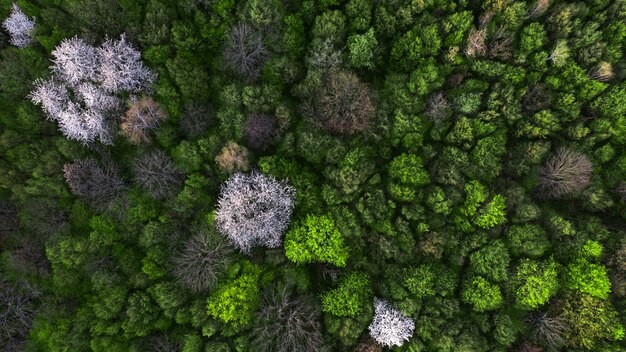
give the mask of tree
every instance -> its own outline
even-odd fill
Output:
[[[559,288],[557,265],[552,258],[548,261],[538,262],[526,259],[520,263],[514,276],[513,281],[516,303],[519,308],[526,310],[531,310],[536,309],[548,302],[548,300],[556,294]]]
[[[254,149],[261,151],[265,150],[275,139],[277,132],[277,127],[275,118],[272,115],[260,113],[256,113],[250,115],[247,119],[244,132],[248,145]]]
[[[608,277],[606,269],[603,265],[601,265],[589,262],[586,258],[580,257],[568,266],[567,288],[576,289],[583,293],[588,294],[591,296],[603,299],[607,299],[611,290],[611,283]]]
[[[23,48],[28,46],[32,42],[35,25],[35,21],[30,19],[24,14],[19,6],[15,2],[12,6],[12,10],[10,16],[3,21],[2,26],[10,35],[10,43],[19,48]]]
[[[239,22],[232,27],[227,35],[224,50],[224,57],[228,66],[234,71],[247,79],[252,80],[256,79],[259,75],[264,64],[268,56],[268,53],[265,47],[263,38],[261,33],[253,28],[248,22]]]
[[[65,179],[72,193],[84,199],[91,205],[98,209],[104,209],[127,187],[120,175],[118,168],[109,162],[105,162],[103,166],[93,159],[79,159],[70,164],[65,164],[63,168]]]
[[[156,75],[143,65],[141,58],[141,53],[135,49],[126,41],[126,37],[122,34],[119,40],[107,40],[97,49],[99,64],[97,75],[98,80],[105,91],[115,93],[124,91],[136,93],[143,90],[156,80]]]
[[[378,43],[375,36],[374,29],[370,28],[365,34],[354,34],[348,38],[348,47],[351,66],[355,68],[365,68],[372,69],[374,66],[374,49]]]
[[[470,255],[470,269],[475,273],[491,279],[497,282],[505,281],[508,277],[508,267],[510,260],[508,250],[502,241],[496,240],[491,244],[480,249],[474,252]]]
[[[532,257],[539,257],[545,253],[550,247],[550,242],[544,229],[538,225],[532,224],[526,224],[522,225],[514,225],[508,228],[506,232],[506,236],[510,245],[511,253],[515,256],[519,256],[526,255]]]
[[[261,267],[245,261],[238,277],[223,284],[214,291],[211,294],[207,300],[207,313],[225,323],[230,323],[236,326],[244,326],[251,322],[253,318],[253,314],[258,307],[260,299],[260,283],[263,272]]]
[[[368,275],[361,272],[351,272],[341,278],[337,287],[323,294],[321,298],[323,311],[339,317],[355,317],[361,313],[369,300],[371,295],[371,289]]]
[[[54,64],[52,68],[54,75],[71,86],[75,86],[79,83],[86,80],[96,80],[98,69],[98,55],[96,49],[81,39],[73,36],[72,38],[63,40],[51,53],[53,57],[52,62]]]
[[[252,344],[261,352],[295,352],[324,351],[325,349],[320,320],[320,307],[313,298],[307,296],[296,297],[285,288],[279,288],[265,293],[261,300],[260,308],[256,315],[253,331]]]
[[[539,178],[539,191],[542,196],[553,198],[557,198],[577,192],[581,191],[589,185],[591,180],[592,165],[587,156],[579,152],[565,148],[560,148],[554,155],[549,158],[540,171]]]
[[[48,81],[36,80],[34,90],[29,94],[32,102],[43,107],[48,119],[58,122],[61,131],[68,138],[80,141],[85,144],[91,143],[97,139],[106,144],[111,144],[113,136],[113,122],[112,117],[120,105],[120,99],[114,95],[126,92],[136,93],[145,88],[157,78],[151,71],[144,67],[140,59],[140,53],[131,47],[122,35],[119,41],[108,40],[99,48],[95,48],[79,38],[64,39],[52,52],[54,64],[51,68],[54,76]]]
[[[566,345],[570,347],[579,348],[592,349],[598,345],[602,340],[621,340],[624,336],[624,328],[621,322],[619,315],[609,301],[597,298],[587,294],[581,293],[569,293],[559,304],[559,310],[564,322],[570,328],[565,335]]]
[[[569,333],[570,329],[563,316],[545,312],[537,312],[531,314],[526,320],[529,324],[531,328],[531,332],[530,336],[532,340],[541,345],[546,347],[551,350],[557,350],[563,346],[566,342],[566,337]]]
[[[412,336],[415,328],[415,324],[413,320],[405,316],[399,311],[393,308],[387,301],[375,298],[374,302],[375,314],[372,322],[368,329],[372,337],[380,344],[387,347],[400,346]]]
[[[217,284],[219,279],[233,262],[232,251],[220,236],[212,230],[195,232],[182,246],[173,260],[173,264],[172,273],[179,283],[196,294],[212,290]]]
[[[481,312],[498,309],[502,305],[503,299],[501,291],[499,287],[480,276],[474,276],[469,278],[465,282],[464,287],[461,293],[461,297],[463,301],[472,305],[475,311]]]
[[[183,174],[174,164],[169,156],[164,152],[160,150],[155,150],[137,158],[133,164],[134,182],[147,192],[154,198],[163,198],[172,194],[181,184],[183,178]]]
[[[35,287],[26,282],[19,285],[11,284],[3,278],[0,278],[0,342],[4,346],[9,346],[16,340],[21,340],[26,338],[31,327],[32,322],[35,316],[35,299],[41,294]]]
[[[307,215],[307,217],[288,232],[285,237],[285,253],[288,258],[296,263],[301,264],[315,262],[326,262],[341,267],[346,265],[346,261],[348,257],[348,249],[344,244],[343,237],[336,227],[332,218],[328,215],[317,216],[313,215]]]
[[[325,74],[320,86],[314,94],[311,100],[304,106],[305,114],[311,118],[313,122],[326,131],[337,135],[352,135],[365,132],[372,121],[375,111],[371,90],[368,86],[360,81],[358,77],[349,71],[341,70],[330,70]]]
[[[237,171],[249,171],[249,154],[248,149],[232,141],[227,143],[227,145],[222,148],[221,153],[216,156],[215,160],[220,170],[230,174]]]
[[[133,144],[139,144],[149,140],[148,134],[156,130],[161,122],[167,118],[166,114],[160,106],[150,97],[145,96],[133,102],[132,102],[121,123],[121,133]]]
[[[281,243],[281,237],[288,225],[294,204],[295,190],[285,181],[279,181],[255,171],[250,174],[235,173],[222,185],[215,220],[216,228],[229,239],[234,246],[246,254],[255,246],[264,246],[270,248],[277,248]]]
[[[180,122],[180,126],[183,132],[190,138],[195,138],[200,136],[205,133],[212,121],[210,117],[210,109],[206,106],[202,104],[192,102],[184,105],[182,111],[182,116]]]
[[[427,172],[424,168],[422,159],[416,155],[403,153],[392,160],[388,167],[390,179],[389,190],[390,194],[397,200],[404,201],[409,201],[413,200],[416,194],[416,188],[429,183],[429,177]]]

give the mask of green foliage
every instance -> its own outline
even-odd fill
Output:
[[[322,310],[327,313],[340,317],[355,317],[364,310],[366,305],[371,304],[370,299],[372,294],[368,275],[361,272],[351,272],[343,277],[339,282],[337,287],[325,293],[321,296],[322,304]]]
[[[624,337],[624,328],[618,317],[618,314],[612,306],[610,302],[585,294],[569,294],[561,304],[561,313],[566,322],[571,328],[566,337],[567,345],[571,347],[578,348],[593,349],[599,345],[602,340],[622,340]]]
[[[238,276],[230,281],[224,283],[214,291],[212,293],[207,300],[206,306],[208,315],[215,317],[224,322],[237,326],[247,325],[251,320],[254,312],[258,307],[260,296],[260,291],[261,277],[263,273],[262,268],[249,262],[245,262]]]
[[[374,33],[374,29],[370,28],[364,35],[357,34],[353,35],[348,38],[348,48],[351,66],[357,68],[374,68],[374,49],[377,45],[377,41]]]
[[[503,297],[500,289],[497,285],[492,283],[480,276],[474,276],[469,278],[465,281],[461,295],[462,300],[466,303],[471,304],[474,310],[478,312],[482,312],[497,309],[503,304]]]
[[[607,299],[611,289],[611,283],[608,277],[606,269],[604,266],[590,262],[583,257],[579,257],[572,263],[568,265],[567,282],[567,287],[598,298]]]
[[[324,314],[308,322],[320,330],[327,351],[362,351],[380,348],[367,338],[373,315],[373,296],[388,300],[416,323],[413,337],[394,351],[501,351],[518,349],[622,351],[625,280],[621,242],[626,194],[626,55],[626,0],[571,1],[325,0],[280,1],[276,0],[117,0],[19,1],[15,2],[35,24],[31,45],[19,49],[10,42],[14,32],[5,27],[0,42],[0,312],[0,347],[10,351],[126,351],[251,352],[263,324],[251,328],[270,287],[279,287],[273,298],[319,296]],[[295,206],[283,242],[246,253],[233,254],[229,242],[218,234],[213,248],[190,248],[212,222],[223,182],[232,172],[256,170],[278,179],[286,179],[296,190]],[[82,78],[73,93],[51,92],[47,104],[35,105],[29,95],[37,81],[51,78],[50,61],[63,61],[55,47],[72,36],[95,46],[123,34],[157,78],[148,88],[114,96],[116,108],[92,114],[92,103],[81,99],[97,77]],[[542,168],[555,150],[574,146],[591,161],[589,187],[559,201],[542,197]],[[162,150],[186,176],[170,198],[154,199],[141,190],[142,180],[134,171],[133,161],[156,148]],[[121,111],[146,94],[166,108],[169,118],[153,130],[154,139],[134,146],[117,134]],[[104,184],[82,182],[94,175],[74,175],[66,165],[87,157],[119,171],[121,186],[110,202],[84,202],[82,193],[99,200]],[[80,145],[57,132],[60,115],[81,119],[88,128],[110,127],[111,144]],[[225,67],[229,58],[223,43],[239,28],[243,27],[241,65],[261,66],[259,75],[245,79]],[[331,134],[343,128],[312,123],[327,111],[342,111],[333,121],[337,126],[368,116],[357,133]],[[215,269],[222,273],[205,293],[184,289],[193,277]],[[75,66],[86,71],[115,75],[115,69],[103,70],[82,59]],[[12,1],[1,0],[1,19],[10,17]],[[230,253],[226,265],[213,259],[216,254]],[[153,176],[155,182],[171,183],[166,173]],[[72,113],[66,100],[78,103],[79,114]],[[268,125],[250,123],[261,113]],[[188,251],[199,254],[175,261]],[[285,336],[295,332],[281,325]],[[266,147],[242,149],[257,143]],[[352,79],[333,80],[334,74]]]
[[[402,201],[411,201],[415,196],[416,192],[415,188],[429,183],[428,173],[424,170],[422,159],[416,155],[412,154],[402,154],[393,159],[389,165],[389,174],[391,181],[389,187],[389,191],[395,199]]]
[[[336,227],[332,218],[328,215],[317,216],[313,215],[308,215],[304,220],[289,231],[285,236],[285,253],[287,257],[294,262],[300,264],[315,262],[325,262],[341,267],[346,265],[346,261],[348,257],[348,249],[344,244],[343,237]]]
[[[524,259],[518,266],[513,280],[516,304],[520,309],[529,310],[536,309],[548,302],[549,299],[557,293],[559,286],[557,266],[553,259],[540,262]]]
[[[505,281],[508,277],[508,267],[510,260],[508,250],[502,241],[495,241],[495,242],[474,252],[470,256],[470,269],[477,274],[497,282]]]

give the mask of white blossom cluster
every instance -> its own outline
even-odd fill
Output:
[[[111,144],[113,134],[113,123],[109,117],[122,106],[122,101],[117,95],[124,93],[137,93],[147,88],[157,76],[142,64],[140,52],[129,45],[123,34],[119,40],[107,40],[98,49],[76,37],[63,40],[52,52],[52,69],[53,77],[47,81],[39,80],[35,82],[35,87],[29,96],[34,103],[40,105],[50,120],[58,122],[60,130],[66,137],[86,143],[98,140],[103,143]]]
[[[222,185],[218,208],[216,215],[216,228],[228,238],[234,246],[247,254],[255,245],[276,248],[281,244],[281,237],[288,226],[294,203],[295,189],[285,182],[281,182],[257,172],[252,172],[251,174],[235,173]]]
[[[395,309],[386,301],[381,299],[375,298],[374,302],[375,314],[372,322],[369,327],[370,336],[376,340],[380,344],[387,347],[400,346],[406,341],[408,341],[413,334],[415,326],[413,320],[405,316],[399,311]]]
[[[2,26],[10,35],[10,43],[15,46],[21,48],[27,47],[32,41],[32,35],[35,24],[34,20],[30,20],[22,11],[18,5],[14,4],[13,3],[11,15],[3,21]]]

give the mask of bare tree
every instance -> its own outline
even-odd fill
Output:
[[[156,130],[161,122],[167,118],[167,114],[163,110],[151,97],[144,96],[138,100],[134,101],[130,106],[121,122],[121,134],[125,136],[132,144],[138,144],[149,141],[149,133]]]
[[[464,51],[467,56],[472,57],[476,57],[483,56],[486,52],[487,47],[486,45],[487,29],[478,29],[472,28],[468,35],[466,46]]]
[[[179,283],[193,292],[197,294],[209,291],[217,285],[218,280],[226,271],[233,261],[232,256],[233,251],[225,242],[222,236],[210,230],[195,232],[184,244],[174,259],[172,273]]]
[[[268,56],[263,40],[262,34],[254,29],[251,25],[246,22],[239,22],[231,28],[226,38],[226,42],[224,50],[224,55],[227,65],[236,72],[248,79],[256,79],[259,75],[262,68]]]
[[[526,341],[521,343],[517,345],[512,347],[510,351],[513,352],[543,352],[544,350],[540,347],[533,345]]]
[[[295,298],[284,288],[278,291],[274,290],[264,295],[261,302],[261,307],[257,314],[253,334],[252,344],[256,347],[255,351],[264,352],[308,352],[312,351],[321,352],[327,350],[324,345],[320,320],[320,308],[314,299],[308,296]]]
[[[437,92],[430,97],[425,114],[436,124],[441,123],[448,115],[450,113],[451,105],[443,93],[444,92]]]
[[[121,177],[118,169],[110,163],[106,163],[103,167],[95,159],[83,159],[81,160],[76,160],[71,164],[64,164],[64,175],[72,193],[84,199],[97,209],[102,209],[107,207],[127,187]]]
[[[565,344],[566,340],[566,336],[569,330],[569,328],[564,319],[560,316],[554,316],[544,312],[538,312],[530,315],[527,319],[531,328],[531,337],[533,341],[551,350],[557,350]]]
[[[331,70],[326,73],[319,88],[308,103],[304,107],[304,113],[310,117],[319,127],[333,134],[348,135],[365,132],[373,119],[375,112],[372,93],[368,85],[361,82],[358,77],[349,71],[341,70]]]
[[[570,53],[569,48],[567,44],[567,40],[562,39],[558,41],[548,58],[554,66],[559,67],[563,65],[569,57]]]
[[[502,26],[493,34],[489,42],[487,56],[490,58],[495,59],[508,60],[512,57],[513,51],[514,34],[506,28],[507,27]]]
[[[377,342],[386,347],[401,346],[404,342],[409,340],[413,334],[415,327],[413,320],[405,316],[399,311],[395,309],[386,301],[381,299],[375,298],[374,302],[375,314],[372,322],[368,328],[370,334]]]
[[[174,341],[166,334],[160,334],[158,335],[153,335],[147,337],[143,347],[143,351],[150,352],[179,352],[181,349],[181,344]]]
[[[121,91],[132,92],[138,92],[144,90],[156,79],[156,75],[143,65],[140,52],[132,47],[126,40],[125,35],[122,35],[119,40],[108,40],[103,43],[101,47],[97,49],[99,62],[98,73],[98,80],[105,91],[116,93]]]
[[[606,82],[612,79],[614,75],[613,70],[611,63],[604,61],[602,61],[595,67],[589,72],[589,78],[602,82]]]
[[[583,190],[590,184],[592,169],[592,165],[587,156],[574,150],[566,148],[560,148],[554,155],[549,158],[540,171],[538,188],[541,195],[550,198],[556,198]]]
[[[362,337],[360,342],[357,345],[353,351],[354,352],[382,352],[383,348],[383,346],[377,342],[374,338],[367,334]]]
[[[227,145],[223,147],[220,154],[216,156],[215,160],[219,168],[223,171],[230,174],[236,171],[249,171],[249,154],[248,150],[244,147],[236,143],[231,141]]]
[[[530,10],[528,16],[530,18],[534,18],[542,16],[547,10],[550,4],[550,0],[536,0],[535,4],[533,6]]]
[[[10,35],[10,43],[19,48],[27,47],[32,42],[33,36],[33,31],[35,27],[35,21],[28,18],[23,12],[19,6],[14,3],[12,6],[12,11],[9,17],[3,21],[2,26]]]
[[[269,144],[271,144],[276,136],[277,130],[276,121],[274,117],[268,114],[258,113],[250,115],[246,121],[245,130],[245,136],[249,146],[257,150],[265,150]]]
[[[180,122],[180,126],[183,132],[190,138],[195,138],[200,136],[205,133],[211,122],[210,111],[208,107],[202,104],[192,102],[190,103],[186,103],[183,107],[183,113]]]
[[[4,346],[6,345],[13,344],[17,341],[22,340],[26,337],[30,329],[35,313],[35,307],[34,300],[41,294],[38,290],[27,282],[21,282],[16,285],[10,283],[3,278],[0,278],[0,345]]]
[[[133,164],[134,182],[147,192],[154,198],[160,199],[169,196],[180,186],[183,179],[183,172],[176,167],[171,159],[166,153],[161,150],[155,150],[155,151],[144,154],[137,158]]]
[[[234,246],[247,254],[255,246],[264,246],[270,248],[277,248],[281,243],[281,237],[287,228],[294,204],[295,190],[286,181],[277,181],[258,172],[252,172],[251,174],[235,173],[222,185],[215,222],[218,230],[228,238]]]

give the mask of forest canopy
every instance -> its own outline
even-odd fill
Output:
[[[79,0],[0,0],[0,351],[53,352],[484,352],[626,351],[626,0]]]

